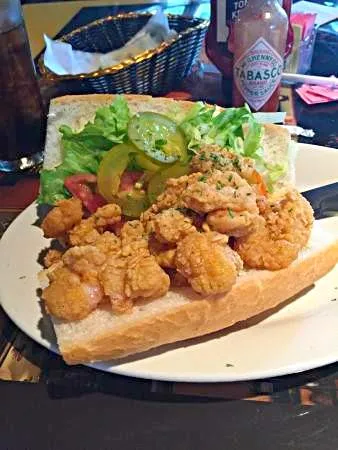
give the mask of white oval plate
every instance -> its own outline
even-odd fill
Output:
[[[137,377],[171,381],[196,382],[222,382],[263,378],[288,374],[302,371],[338,361],[338,264],[330,273],[317,282],[315,286],[295,301],[278,312],[255,325],[229,333],[221,332],[203,338],[164,347],[124,361],[92,364],[95,368],[109,372]],[[2,306],[14,323],[33,339],[52,351],[58,352],[52,327],[49,318],[42,314],[37,293],[38,286],[37,274],[41,267],[37,261],[38,254],[49,245],[49,241],[43,238],[40,228],[34,225],[37,218],[36,205],[32,203],[11,225],[0,242],[0,299]],[[296,167],[298,189],[304,190],[337,181],[338,157],[338,150],[301,144]],[[322,220],[328,231],[338,231],[338,217]]]

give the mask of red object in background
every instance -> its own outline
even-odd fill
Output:
[[[224,104],[227,106],[231,105],[232,101],[233,56],[232,41],[231,24],[238,16],[239,11],[244,8],[249,0],[211,0],[211,15],[210,24],[206,36],[206,53],[208,57],[223,75],[223,87],[225,98]],[[293,32],[290,19],[292,0],[283,0],[283,7],[287,14],[289,19],[288,33],[285,54],[285,58],[291,53],[293,42]]]
[[[177,100],[191,100],[192,98],[191,94],[189,92],[179,91],[171,91],[164,97],[171,98]]]

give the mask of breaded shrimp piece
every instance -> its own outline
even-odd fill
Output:
[[[57,202],[55,207],[50,211],[44,219],[41,226],[45,237],[50,238],[55,238],[62,237],[65,233],[71,229],[76,225],[80,223],[83,215],[82,204],[80,200],[75,198],[65,200],[61,200]]]
[[[124,224],[121,231],[122,256],[130,256],[136,253],[145,255],[149,254],[148,245],[148,236],[144,229],[142,223],[138,220],[132,220],[134,221],[129,221]]]
[[[248,267],[261,269],[276,270],[284,268],[288,266],[297,258],[300,251],[308,242],[311,232],[313,221],[313,211],[310,205],[304,197],[295,190],[291,190],[281,198],[274,201],[270,201],[265,210],[263,217],[260,218],[254,231],[246,236],[240,238],[235,241],[235,249]]]
[[[237,274],[236,266],[230,257],[228,258],[222,246],[216,243],[212,243],[205,233],[191,233],[178,243],[175,261],[178,272],[186,278],[195,291],[206,295],[223,293],[229,291],[235,282]]]
[[[156,238],[159,242],[164,243],[174,244],[176,243],[190,233],[196,231],[196,229],[192,224],[192,219],[186,216],[179,211],[173,208],[171,208],[161,212],[154,217],[153,222],[153,228]]]
[[[50,249],[47,253],[43,260],[43,262],[45,267],[48,268],[57,263],[60,261],[61,261],[62,256],[62,252],[58,250],[54,249]]]
[[[80,246],[72,247],[65,252],[62,258],[63,263],[67,268],[81,277],[82,281],[96,281],[100,270],[103,265],[106,261],[107,255],[94,246],[90,245],[85,246]]]
[[[176,245],[166,244],[159,242],[156,238],[154,234],[149,236],[148,247],[151,255],[155,256],[156,260],[161,267],[168,269],[172,269],[176,268],[175,263]]]
[[[108,256],[112,256],[113,255],[115,256],[120,254],[121,252],[121,241],[119,237],[118,237],[113,233],[107,231],[100,235],[97,239],[94,244],[95,247]]]
[[[111,303],[112,309],[115,313],[122,313],[132,310],[133,302],[127,298],[125,291],[126,278],[127,262],[127,258],[115,255],[109,257],[105,266],[98,276],[105,295],[108,296]]]
[[[69,232],[69,241],[72,246],[93,244],[108,227],[115,224],[121,220],[121,210],[119,206],[115,204],[109,204],[100,208],[91,216],[87,219],[83,220],[71,230]]]
[[[255,161],[250,158],[240,156],[216,145],[205,145],[200,150],[192,159],[190,167],[192,172],[199,172],[206,173],[213,170],[230,171],[234,171],[247,181],[254,189],[257,194],[266,195],[267,193],[267,188],[264,179],[255,168]]]
[[[242,211],[234,211],[230,209],[221,209],[211,212],[207,215],[206,220],[211,229],[219,232],[228,234],[230,236],[239,237],[244,236],[252,231],[254,227],[255,223],[259,216],[258,213],[258,208],[256,212]]]
[[[151,255],[148,248],[148,237],[141,222],[137,220],[125,223],[121,230],[121,251],[119,254],[109,258],[103,270],[99,276],[101,282],[105,293],[110,299],[114,310],[122,311],[130,309],[132,305],[131,299],[144,298],[153,298],[164,295],[168,291],[170,282],[169,278],[157,262],[154,256]]]
[[[184,206],[200,213],[209,213],[221,209],[232,211],[248,211],[254,213],[258,213],[258,209],[256,203],[256,195],[251,186],[235,172],[227,172],[215,171],[208,175],[200,175],[195,182],[190,182],[182,195]]]
[[[168,269],[172,269],[176,268],[175,262],[176,252],[176,248],[168,248],[168,249],[160,251],[154,255],[158,264],[163,268]]]
[[[95,309],[102,299],[103,295],[100,285],[96,282],[90,283],[85,283],[81,281],[80,276],[72,272],[67,267],[60,267],[53,272],[52,281],[43,291],[42,297],[50,314],[59,319],[74,321],[83,319],[87,316]]]
[[[154,298],[162,296],[168,292],[170,285],[170,281],[169,277],[159,265],[153,255],[144,256],[138,254],[130,257],[128,260],[125,291],[128,298],[134,299],[141,298]]]
[[[182,195],[188,186],[190,184],[195,182],[201,174],[195,174],[182,176],[178,178],[173,178],[169,179],[166,183],[166,188],[164,192],[158,197],[156,202],[148,211],[156,213],[165,209],[182,207],[184,206],[181,199]]]

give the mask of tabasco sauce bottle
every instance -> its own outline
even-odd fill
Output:
[[[288,27],[288,17],[278,0],[249,0],[248,4],[239,14],[233,25],[233,81],[233,93],[232,97],[234,106],[241,106],[247,102],[253,111],[276,111],[279,103],[279,90],[283,69]]]
[[[233,60],[235,47],[234,42],[234,25],[239,23],[239,29],[242,23],[236,22],[243,16],[244,10],[254,2],[256,5],[253,9],[257,8],[257,4],[257,0],[211,0],[211,16],[210,25],[206,37],[206,51],[208,58],[212,61],[222,74],[223,80],[223,104],[229,106],[232,104],[233,90]],[[286,56],[291,52],[293,39],[292,28],[289,20],[288,23],[287,38],[284,50],[284,56]],[[289,18],[292,2],[292,0],[282,0],[283,8]],[[248,29],[243,33],[250,34],[250,30]],[[250,14],[252,13],[252,9],[250,9]],[[260,23],[260,27],[264,24]]]

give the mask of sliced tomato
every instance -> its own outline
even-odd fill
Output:
[[[135,183],[143,176],[143,172],[139,171],[125,171],[122,175],[120,181],[119,191],[122,192],[127,191],[131,191],[134,187]]]
[[[88,173],[83,173],[70,176],[66,178],[64,184],[68,191],[75,197],[81,200],[86,209],[90,212],[93,213],[100,207],[106,204],[105,199],[99,194],[94,192],[88,185],[96,186],[97,178],[95,175]]]

